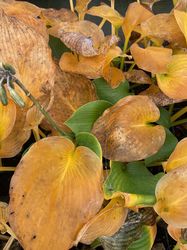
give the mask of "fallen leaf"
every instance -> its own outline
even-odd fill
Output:
[[[138,66],[140,68],[147,71],[154,73],[163,73],[167,72],[167,67],[172,58],[172,50],[167,48],[157,47],[152,46],[145,48],[141,48],[138,44],[134,43],[130,48],[131,53],[135,62]]]
[[[155,192],[156,197],[157,201],[155,205],[154,204],[154,208],[157,213],[166,223],[178,228],[187,228],[187,216],[186,212],[187,196],[187,165],[184,165],[170,171],[158,181]]]
[[[35,143],[23,157],[17,168],[11,181],[10,190],[9,217],[10,224],[24,249],[54,249],[58,250],[71,248],[76,238],[77,234],[80,230],[98,211],[101,207],[103,201],[102,184],[102,163],[100,158],[92,151],[88,148],[83,146],[76,147],[70,140],[63,137],[56,136],[43,139]]]
[[[119,101],[113,106],[105,111],[101,117],[95,122],[93,127],[92,132],[98,139],[102,147],[104,157],[111,160],[116,161],[129,162],[144,159],[151,155],[155,154],[161,147],[164,143],[165,139],[165,129],[161,126],[153,126],[149,124],[158,120],[160,115],[159,111],[155,104],[146,96],[127,96]]]
[[[95,216],[81,229],[77,237],[76,242],[78,243],[79,241],[83,243],[88,245],[92,243],[96,238],[103,236],[111,236],[118,231],[124,222],[126,218],[128,211],[128,209],[124,207],[125,203],[125,200],[121,198],[116,198],[111,200],[105,208],[104,208]]]
[[[143,84],[152,84],[152,81],[149,75],[144,72],[143,70],[139,70],[133,69],[133,70],[125,72],[124,73],[125,79],[130,82],[134,83]]]

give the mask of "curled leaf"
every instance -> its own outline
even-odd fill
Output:
[[[171,60],[167,67],[167,72],[164,74],[157,74],[156,76],[158,85],[162,92],[169,97],[175,99],[187,99],[187,55],[185,54],[179,54],[177,55],[173,55]]]
[[[161,126],[153,126],[149,124],[158,120],[160,115],[159,111],[155,104],[146,96],[127,96],[119,101],[113,106],[105,111],[101,117],[95,122],[92,130],[93,134],[97,137],[102,147],[104,157],[116,161],[129,162],[143,159],[147,157],[156,153],[160,149],[163,144],[165,140],[165,129]]]
[[[134,60],[138,67],[144,70],[154,73],[165,73],[167,70],[167,66],[171,60],[172,56],[172,50],[167,48],[157,47],[152,46],[150,47],[145,48],[145,49],[140,47],[138,44],[133,44],[130,49]]]
[[[126,218],[128,211],[128,209],[124,207],[124,203],[125,203],[124,199],[120,198],[115,198],[117,199],[112,199],[105,208],[104,208],[83,227],[80,231],[77,237],[77,242],[81,242],[85,244],[90,244],[97,238],[103,236],[111,236],[118,231],[124,222]]]
[[[158,181],[155,192],[156,197],[157,201],[155,205],[154,204],[154,208],[158,215],[168,224],[170,224],[175,227],[182,228],[187,228],[187,216],[186,212],[187,196],[187,165],[183,165],[170,171]],[[174,186],[175,188],[172,187]]]
[[[133,70],[126,72],[124,72],[125,79],[130,82],[134,83],[143,84],[152,84],[152,81],[148,74],[146,74],[143,70],[139,70],[133,69]]]
[[[97,213],[101,206],[103,201],[102,184],[102,163],[100,158],[92,151],[88,148],[83,146],[76,147],[71,141],[63,137],[50,137],[41,140],[34,144],[24,156],[19,164],[11,181],[10,193],[9,216],[9,220],[10,224],[18,238],[19,241],[25,249],[29,248],[36,249],[54,249],[58,250],[71,248],[76,238],[77,234],[83,226],[89,220]],[[46,220],[48,225],[46,228]]]

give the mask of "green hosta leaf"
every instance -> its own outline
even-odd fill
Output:
[[[146,166],[148,166],[154,164],[154,163],[167,160],[170,155],[176,146],[176,145],[178,141],[176,137],[167,129],[166,130],[166,139],[164,144],[161,148],[155,155],[148,157],[145,161]]]
[[[77,146],[84,146],[89,148],[93,151],[101,158],[102,158],[102,150],[100,144],[97,139],[94,135],[87,132],[81,132],[76,135],[76,140]]]
[[[90,102],[82,106],[73,113],[73,115],[64,123],[76,134],[80,132],[90,132],[94,123],[102,114],[105,110],[106,109],[112,106],[112,104],[106,101],[103,100],[100,100],[96,101]]]
[[[108,101],[114,104],[122,98],[126,96],[130,95],[129,90],[129,83],[126,81],[120,84],[117,88],[113,89],[107,83],[103,78],[101,78],[93,81],[94,84],[96,88],[97,95],[99,98],[99,99]]]
[[[159,108],[160,112],[160,118],[156,123],[160,125],[162,125],[167,128],[170,128],[172,124],[171,125],[170,114],[166,109],[162,108]]]
[[[155,187],[162,174],[159,174],[155,176],[146,168],[143,162],[133,162],[126,165],[126,164],[118,162],[112,162],[110,174],[104,184],[104,192],[106,200],[112,198],[110,197],[115,197],[119,195],[124,195],[126,199],[128,197],[126,200],[126,205],[130,207],[131,206],[138,205],[143,204],[141,205],[152,204],[152,206],[155,202]]]
[[[61,59],[60,58],[64,52],[68,52],[70,51],[59,38],[54,37],[50,35],[49,38],[49,45],[52,51],[52,55],[57,59]]]

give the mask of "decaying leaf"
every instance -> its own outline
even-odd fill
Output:
[[[68,249],[72,247],[77,235],[80,230],[98,211],[101,207],[103,201],[102,184],[102,163],[100,158],[92,151],[88,148],[83,146],[76,147],[70,140],[63,137],[56,136],[43,139],[35,143],[23,157],[16,170],[11,182],[10,192],[9,219],[10,224],[18,238],[24,249],[56,249],[54,250]]]
[[[187,99],[187,54],[179,54],[177,55],[173,55],[171,60],[167,67],[167,71],[166,74],[158,74],[156,75],[157,81],[159,87],[163,93],[171,98],[176,99]]]
[[[145,21],[141,23],[141,29],[144,35],[147,36],[161,39],[169,42],[174,47],[185,47],[186,45],[185,39],[177,23],[173,14],[171,12],[170,14],[166,13],[161,13],[163,14],[158,14],[151,17]]]
[[[142,23],[144,21],[148,19],[153,16],[153,13],[152,13],[137,2],[136,2],[129,4],[129,5],[126,12],[124,20],[122,27],[123,31],[124,34],[126,39],[129,39],[132,31],[133,31],[135,27]]]
[[[154,126],[150,123],[155,122],[159,119],[160,113],[156,106],[148,97],[144,96],[127,96],[119,101],[113,106],[105,111],[101,117],[94,124],[92,132],[98,139],[101,144],[103,152],[104,157],[111,160],[116,161],[129,162],[143,159],[147,157],[156,153],[160,149],[163,144],[165,140],[165,129],[161,126]]]
[[[1,32],[0,41],[0,61],[11,65],[15,68],[16,72],[16,76],[25,86],[36,98],[40,97],[43,93],[43,88],[50,89],[52,88],[54,75],[54,67],[51,56],[51,52],[48,46],[46,39],[32,28],[16,18],[17,17],[11,17],[5,14],[3,10],[0,9],[0,34]],[[22,96],[27,104],[31,104],[29,100],[18,87],[17,91],[22,95]]]
[[[90,244],[97,238],[103,236],[111,236],[118,231],[124,222],[126,218],[128,211],[128,209],[124,207],[125,203],[125,200],[121,198],[116,198],[111,200],[105,208],[104,208],[83,227],[80,231],[77,237],[77,242],[81,242],[85,244]]]
[[[5,225],[8,221],[8,204],[4,202],[0,202],[0,233],[4,234],[4,232],[5,234],[7,230]]]
[[[1,141],[8,137],[8,136],[11,132],[14,126],[14,125],[16,118],[16,107],[13,101],[9,100],[9,102],[7,106],[3,106],[3,105],[0,101],[0,151],[1,149]]]
[[[187,197],[187,165],[183,165],[170,171],[158,181],[155,192],[156,197],[157,201],[155,205],[154,204],[154,208],[158,215],[168,224],[170,224],[175,227],[182,228],[187,228],[187,215],[186,211]]]
[[[164,168],[166,172],[168,172],[183,165],[187,164],[187,138],[184,138],[178,143],[175,149],[170,156],[166,164],[164,164]]]
[[[49,111],[49,113],[54,120],[58,125],[60,127],[64,130],[68,129],[66,125],[64,123],[73,113],[75,111],[81,106],[91,101],[93,101],[97,99],[95,90],[90,80],[83,76],[75,74],[66,73],[60,70],[60,68],[57,68],[56,70],[54,88],[54,100],[52,106]],[[53,129],[48,125],[46,120],[41,125],[50,130],[51,129]]]
[[[184,35],[184,36],[186,40],[187,43],[187,13],[183,11],[175,10],[174,11],[174,15],[178,25],[180,28],[180,29]]]
[[[184,100],[178,99],[174,99],[170,98],[163,93],[159,88],[157,85],[153,84],[150,87],[143,91],[138,94],[143,95],[150,97],[149,98],[158,106],[165,106],[176,103],[182,102]]]
[[[110,65],[106,66],[103,70],[103,78],[109,83],[112,88],[114,88],[118,87],[120,83],[122,83],[125,79],[123,72],[123,71],[115,67],[109,66]]]
[[[93,0],[76,0],[76,4],[75,8],[79,15],[79,19],[82,20],[84,19],[84,16],[87,10],[88,4]]]
[[[73,51],[80,55],[87,57],[91,57],[96,56],[100,54],[105,54],[110,47],[118,42],[118,38],[115,36],[109,36],[105,37],[103,31],[96,24],[89,21],[84,20],[82,21],[72,22],[68,22],[60,23],[59,25],[55,26],[49,30],[50,34],[59,37],[65,45]]]
[[[149,75],[144,72],[143,70],[139,70],[133,69],[133,70],[126,72],[124,72],[125,79],[130,82],[134,83],[143,84],[152,84],[152,81]]]
[[[167,230],[170,236],[176,241],[177,241],[178,244],[180,248],[180,250],[186,250],[187,248],[187,239],[186,234],[187,230],[185,229],[177,228],[171,225],[168,225]]]
[[[167,66],[171,60],[172,58],[172,50],[167,48],[157,47],[152,46],[145,48],[146,49],[140,47],[138,44],[134,43],[131,47],[130,49],[134,60],[138,67],[144,70],[154,73],[163,73],[167,72]]]
[[[119,12],[109,6],[105,4],[103,4],[99,6],[94,6],[87,11],[87,15],[88,14],[95,16],[98,16],[108,21],[113,24],[116,28],[120,28],[118,27],[122,26],[124,18],[119,14]]]

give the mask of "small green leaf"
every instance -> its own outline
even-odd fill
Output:
[[[156,123],[160,125],[162,125],[167,128],[170,128],[172,124],[171,125],[170,114],[166,109],[162,108],[159,108],[160,112],[160,118]]]
[[[108,101],[114,104],[122,98],[126,96],[130,95],[129,90],[129,83],[126,81],[121,83],[117,88],[113,89],[107,83],[103,78],[101,78],[93,81],[94,84],[96,88],[97,95],[99,98],[99,99]]]
[[[164,144],[161,148],[156,154],[151,156],[146,159],[145,160],[145,165],[148,166],[154,164],[154,163],[167,160],[170,155],[173,151],[176,146],[176,145],[178,141],[176,137],[167,129],[166,130],[166,139]]]
[[[102,100],[100,100],[96,101],[90,102],[82,106],[73,113],[73,115],[64,123],[76,134],[80,132],[90,132],[92,128],[94,123],[102,114],[106,109],[112,106],[112,104],[106,101]]]
[[[60,58],[64,52],[68,52],[70,51],[59,38],[54,37],[50,35],[49,38],[49,45],[52,51],[53,58],[54,56],[56,59],[60,59]]]
[[[76,135],[76,140],[77,146],[84,146],[89,148],[94,152],[102,159],[102,150],[99,142],[95,136],[94,135],[87,132],[82,132]]]

